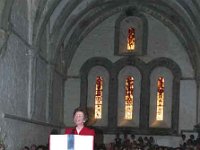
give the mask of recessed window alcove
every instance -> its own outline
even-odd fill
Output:
[[[131,57],[123,58],[114,63],[113,63],[106,59],[98,57],[90,59],[83,65],[80,72],[81,76],[81,104],[79,105],[94,109],[90,113],[91,120],[90,125],[101,130],[105,133],[119,133],[117,132],[125,133],[125,132],[137,134],[150,134],[169,135],[178,133],[179,100],[179,93],[181,73],[177,64],[168,58],[159,58],[146,63],[135,57]],[[103,80],[102,93],[103,93],[102,100],[102,118],[98,119],[95,119],[95,91],[96,77],[101,76]],[[160,108],[161,103],[159,104],[157,100],[158,86],[159,77],[163,77],[165,88],[164,93],[163,109],[163,120],[156,119],[157,113],[156,108]],[[126,118],[126,108],[126,100],[127,92],[132,98],[130,104],[132,112],[131,111],[132,118]],[[130,83],[126,83],[128,78],[131,78]]]
[[[114,53],[115,55],[124,56],[136,55],[139,56],[144,55],[146,54],[147,44],[148,30],[148,26],[146,17],[142,14],[137,12],[130,13],[124,12],[126,13],[121,14],[117,20],[116,19],[115,28],[115,48]]]

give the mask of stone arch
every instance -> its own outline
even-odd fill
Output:
[[[4,3],[1,5],[5,5],[4,6],[1,11],[3,12],[1,18],[1,23],[0,27],[5,30],[8,30],[9,28],[9,24],[10,14],[14,0],[4,0],[6,1],[0,3]]]
[[[50,3],[50,4],[46,1],[42,1],[40,2],[40,6],[37,12],[35,21],[34,22],[34,31],[35,35],[33,35],[34,43],[35,46],[38,47],[43,33],[44,33],[46,26],[47,25],[49,21],[51,16],[56,8],[59,4],[60,1],[58,0],[56,0]],[[76,8],[74,7],[80,3],[79,0],[75,0],[68,4],[68,2],[65,7],[65,10],[68,10],[67,13],[68,14],[74,9]]]
[[[141,49],[139,49],[140,53],[140,55],[145,55],[147,52],[147,46],[148,42],[147,44],[148,37],[147,39],[148,35],[148,22],[146,16],[140,12],[135,8],[129,7],[131,8],[126,8],[128,9],[123,11],[126,11],[121,13],[121,14],[116,21],[115,26],[115,38],[114,51],[115,55],[119,55],[119,34],[120,26],[120,22],[127,17],[131,16],[140,18],[142,22],[143,26],[143,28],[142,32],[139,33],[139,36],[143,37],[142,38],[141,44],[142,43]],[[138,55],[137,53],[136,55]]]
[[[171,29],[177,36],[183,45],[185,45],[188,51],[187,51],[191,61],[192,61],[193,67],[194,67],[199,64],[198,63],[197,57],[199,55],[197,51],[197,50],[199,46],[196,41],[194,36],[191,30],[188,26],[188,25],[180,14],[178,16],[175,11],[171,11],[169,12],[173,15],[167,14],[169,13],[163,10],[167,10],[167,7],[161,9],[155,8],[150,5],[146,6],[141,6],[140,4],[140,9],[143,13],[147,13],[158,19]],[[77,48],[81,42],[85,37],[94,27],[100,23],[105,19],[113,14],[118,12],[125,8],[127,6],[120,6],[116,5],[116,6],[110,8],[110,7],[101,11],[93,15],[97,18],[95,15],[100,16],[102,16],[98,19],[94,20],[94,18],[85,17],[83,21],[79,23],[70,37],[69,41],[66,44],[65,48],[65,52],[66,60],[69,60],[66,62],[66,66],[65,70],[70,64],[70,62]],[[85,21],[90,19],[91,23],[86,26],[82,27],[81,28],[81,24]],[[180,31],[184,29],[185,33],[184,34]],[[178,24],[175,18],[179,18]],[[190,51],[189,52],[188,47],[190,47]],[[195,53],[197,55],[195,57],[194,55]],[[170,16],[174,16],[175,17],[170,17]],[[183,24],[185,25],[183,27],[182,23]],[[153,4],[156,5],[158,4]],[[92,20],[94,21],[93,23]]]
[[[108,59],[99,57],[94,57],[96,58],[92,58],[86,61],[82,66],[80,70],[81,82],[81,100],[80,105],[83,106],[87,106],[87,95],[88,91],[86,90],[89,90],[85,87],[88,87],[88,82],[87,80],[88,74],[91,68],[97,66],[103,66],[108,72],[110,77],[111,73],[110,73],[112,66],[112,64]]]
[[[0,33],[2,38],[0,40],[1,40],[0,45],[0,57],[3,56],[5,51],[7,47],[7,42],[9,37],[10,31],[10,15],[12,7],[14,1],[12,0],[4,0],[6,1],[2,1],[1,4],[3,6],[4,6],[0,11],[1,13],[2,11],[2,15],[0,17],[0,23],[1,21],[0,28]]]
[[[117,98],[118,100],[118,95],[115,93],[118,93],[118,81],[117,77],[121,69],[125,67],[126,66],[132,66],[136,67],[139,71],[142,77],[141,89],[145,88],[145,82],[147,82],[147,78],[145,78],[144,74],[146,74],[145,72],[146,68],[146,64],[143,61],[136,57],[132,56],[133,57],[127,57],[120,59],[116,62],[113,64],[112,73],[112,78],[111,89],[112,89],[110,92],[111,97],[110,100],[112,102],[113,112],[110,114],[113,114],[111,125],[111,126],[116,128],[117,122],[117,118],[116,114],[117,114],[118,107],[115,101]],[[143,120],[146,113],[146,111],[141,111],[140,114],[140,120],[139,127],[144,128],[146,128],[145,125],[144,121],[141,120]],[[144,90],[145,93],[141,95],[140,99],[144,99],[144,96],[147,90]],[[140,103],[140,107],[143,106],[145,106],[144,101],[141,101]],[[144,110],[148,109],[146,108],[146,106]],[[137,127],[136,130],[138,130]],[[123,130],[122,128],[121,130]]]
[[[179,113],[179,105],[180,97],[179,99],[180,93],[180,82],[182,75],[181,70],[177,64],[178,63],[176,63],[170,59],[166,58],[162,57],[164,58],[158,58],[154,60],[153,60],[147,64],[147,67],[148,71],[147,76],[150,77],[151,72],[154,68],[159,67],[165,67],[169,69],[172,73],[174,78],[173,81],[172,98],[172,123],[171,121],[172,130],[170,132],[174,133],[178,133]]]

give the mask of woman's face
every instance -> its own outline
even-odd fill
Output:
[[[85,121],[85,117],[83,112],[79,111],[75,113],[74,118],[74,123],[77,125],[83,125]]]

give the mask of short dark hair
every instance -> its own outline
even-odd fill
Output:
[[[52,129],[50,134],[54,135],[59,134],[57,129],[54,128]]]
[[[29,150],[29,147],[27,146],[25,146],[24,149]]]
[[[75,109],[73,113],[73,118],[75,116],[76,112],[82,112],[84,114],[84,118],[86,122],[88,118],[88,116],[86,108],[80,107],[79,107]]]

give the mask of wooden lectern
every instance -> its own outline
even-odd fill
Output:
[[[66,134],[64,135],[50,135],[49,148],[49,150],[93,150],[94,144],[94,136],[78,135],[70,134]]]

